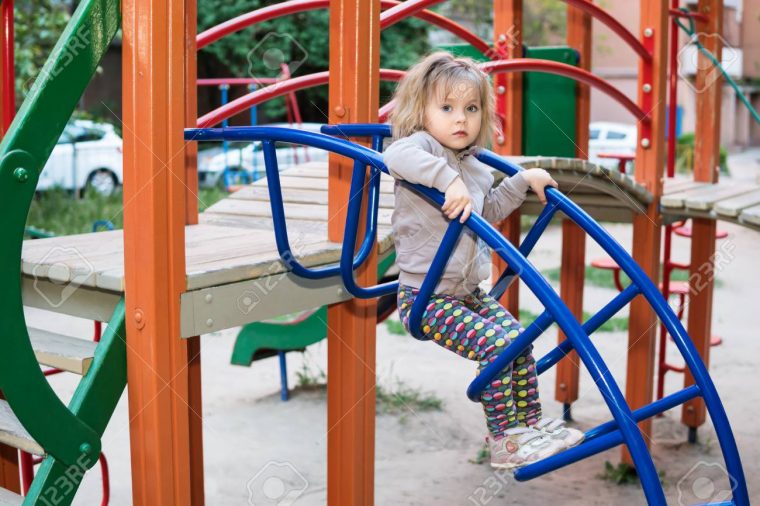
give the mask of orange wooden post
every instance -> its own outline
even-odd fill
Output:
[[[191,361],[188,355],[188,342],[180,337],[180,295],[186,288],[184,228],[186,216],[185,157],[183,131],[186,121],[186,0],[124,0],[123,8],[124,203],[125,271],[128,355],[127,363],[133,490],[133,502],[139,505],[166,506],[180,504],[202,504],[202,498],[194,497],[191,479],[198,479],[191,465],[191,449],[202,443],[190,439],[190,418],[201,412],[189,395]]]
[[[497,111],[504,115],[503,139],[497,139],[493,146],[494,152],[501,155],[518,155],[522,153],[522,87],[523,77],[522,73],[502,73],[496,75],[494,79],[497,101]],[[505,59],[522,57],[522,36],[523,4],[522,0],[494,0],[494,46],[506,53]],[[515,245],[519,245],[521,229],[521,214],[519,208],[497,226],[499,231]],[[499,300],[509,312],[519,319],[519,280],[516,280]],[[494,253],[492,257],[494,284],[507,266],[501,257]]]
[[[687,323],[688,333],[708,368],[711,335],[716,225],[716,220],[694,218],[692,228],[689,306]],[[696,110],[694,172],[694,180],[704,182],[718,182],[720,141],[722,76],[707,58],[700,53],[696,84]],[[708,17],[709,21],[700,23],[697,27],[701,42],[720,62],[722,49],[721,33],[723,17],[723,2],[714,0],[699,0],[698,11]],[[689,438],[693,443],[697,428],[705,422],[705,402],[700,398],[685,403],[682,407],[682,422],[690,428]],[[684,381],[685,387],[694,384],[693,376],[687,372]]]
[[[564,219],[562,225],[562,258],[560,274],[560,296],[577,319],[582,322],[583,312],[583,301],[585,277],[585,253],[586,235],[584,231],[570,220]],[[580,58],[579,67],[591,71],[592,37],[591,17],[579,9],[567,6],[567,33],[566,37],[568,45],[578,51]],[[563,404],[565,417],[570,418],[570,404],[578,399],[579,391],[579,357],[574,350],[557,364],[555,399]],[[588,85],[576,83],[576,158],[588,159],[588,152],[590,108],[590,91]],[[567,338],[561,330],[558,333],[558,342],[563,341]]]
[[[376,300],[353,300],[328,307],[328,439],[327,502],[331,505],[372,505],[374,501],[374,453],[375,422]],[[379,101],[380,0],[330,0],[329,123],[377,122]],[[328,236],[331,241],[342,242],[353,162],[331,154],[329,166]],[[369,286],[377,283],[376,247],[363,267],[355,275],[360,285]]]
[[[639,36],[652,51],[653,57],[651,68],[640,59],[637,97],[638,102],[651,118],[649,126],[639,121],[639,144],[636,151],[635,166],[635,178],[653,194],[654,198],[644,214],[635,214],[633,220],[633,235],[632,254],[634,259],[656,285],[659,278],[661,231],[661,218],[658,212],[659,199],[662,193],[662,181],[664,169],[665,87],[667,71],[666,63],[668,7],[667,0],[646,0],[641,3]],[[654,313],[643,298],[637,297],[630,305],[627,372],[625,389],[627,402],[633,410],[653,401],[654,361],[657,324]],[[648,445],[651,437],[651,419],[639,424]],[[622,453],[624,461],[632,463],[627,451],[624,447]],[[648,92],[643,91],[646,83],[652,87],[647,87]]]
[[[190,404],[194,409],[189,413],[190,453],[190,478],[192,490],[192,506],[203,505],[205,496],[203,454],[203,443],[201,365],[201,348],[200,335],[187,339],[188,381],[188,393]],[[185,72],[185,126],[195,128],[197,121],[197,51],[196,46],[197,24],[197,0],[185,0]],[[185,224],[197,224],[199,207],[197,157],[198,149],[197,143],[192,142],[185,145]]]

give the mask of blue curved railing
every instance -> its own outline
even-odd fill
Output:
[[[476,401],[485,386],[553,323],[557,323],[567,337],[563,343],[540,360],[536,366],[541,373],[574,349],[598,387],[614,419],[587,432],[584,443],[554,456],[518,469],[514,476],[519,480],[530,479],[624,443],[631,454],[649,504],[665,504],[665,497],[655,467],[636,423],[698,396],[703,397],[717,434],[729,476],[736,485],[733,489],[733,504],[742,505],[750,503],[739,453],[723,406],[707,370],[682,325],[649,278],[617,242],[585,212],[557,190],[547,187],[547,205],[519,248],[514,246],[480,216],[474,213],[462,224],[457,220],[451,221],[411,309],[409,326],[415,337],[421,338],[421,322],[425,306],[437,283],[459,235],[465,226],[470,229],[510,265],[500,279],[499,290],[517,275],[546,307],[545,311],[501,353],[495,361],[484,369],[468,388],[468,397]],[[356,285],[352,272],[367,259],[366,246],[372,247],[375,241],[380,172],[388,172],[381,155],[382,139],[391,133],[387,125],[336,125],[323,128],[323,132],[342,137],[371,137],[374,150],[326,135],[274,127],[242,127],[218,129],[187,129],[184,136],[188,140],[259,140],[264,143],[266,168],[277,244],[281,259],[298,275],[309,278],[340,275],[348,291],[357,297],[366,298],[392,293],[399,287],[397,282],[364,288]],[[274,148],[276,142],[298,143],[330,151],[354,159],[354,167],[340,264],[308,270],[297,262],[290,249]],[[606,365],[588,336],[638,295],[645,297],[673,338],[695,380],[695,384],[642,408],[632,411]],[[632,281],[631,285],[581,326],[549,284],[526,258],[556,211],[561,211],[583,229],[613,258]],[[480,150],[477,155],[480,161],[511,177],[523,169],[486,150]],[[360,251],[354,255],[365,186],[368,186],[367,226]],[[444,196],[435,189],[402,182],[438,207],[444,203]],[[367,166],[370,180],[367,185]]]

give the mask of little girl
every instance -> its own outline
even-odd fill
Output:
[[[478,147],[487,144],[495,133],[495,101],[488,78],[472,60],[437,51],[413,66],[399,84],[394,96],[395,106],[391,116],[394,141],[384,153],[384,161],[394,178],[431,187],[445,193],[445,204],[439,210],[423,198],[397,182],[395,186],[395,205],[392,222],[399,274],[398,308],[401,320],[408,331],[410,310],[450,220],[458,218],[464,222],[474,210],[492,223],[501,221],[522,204],[530,187],[545,204],[544,187],[558,185],[543,169],[525,170],[492,188],[494,180],[490,168],[475,158]],[[426,307],[422,322],[425,337],[443,347],[478,363],[478,373],[498,356],[523,329],[511,314],[478,286],[491,272],[490,254],[471,230],[464,229],[448,261],[443,275]],[[491,464],[493,468],[512,469],[557,453],[582,441],[583,432],[563,426],[563,421],[542,417],[532,347],[527,349],[482,392],[481,398],[490,435]]]

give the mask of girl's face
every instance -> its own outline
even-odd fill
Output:
[[[443,97],[437,88],[428,99],[424,111],[425,118],[424,127],[440,144],[455,151],[463,150],[472,144],[480,133],[482,114],[479,90],[472,83],[462,82],[457,84],[447,97]]]

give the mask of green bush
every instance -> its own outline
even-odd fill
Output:
[[[694,144],[695,134],[692,132],[682,134],[677,140],[676,147],[676,171],[681,172],[688,173],[693,171],[694,165]],[[725,147],[721,145],[720,149],[719,162],[720,172],[725,175],[729,175],[729,169],[727,163],[727,151]]]

